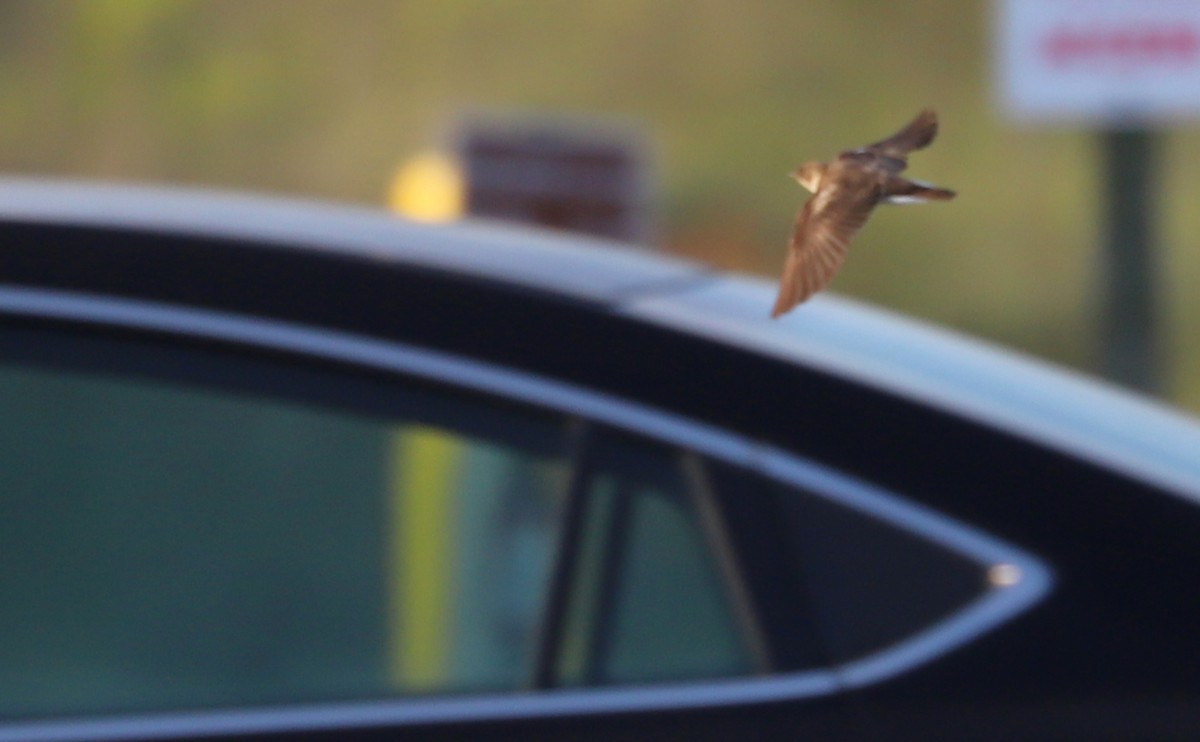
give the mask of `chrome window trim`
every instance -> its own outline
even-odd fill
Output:
[[[244,315],[130,299],[53,290],[0,286],[0,313],[160,332],[240,343],[426,378],[584,417],[685,448],[734,464],[754,468],[773,478],[916,533],[1006,576],[961,610],[897,644],[839,666],[760,677],[685,682],[633,688],[570,689],[466,697],[410,698],[371,702],[308,704],[279,708],[149,713],[117,719],[0,723],[0,740],[52,740],[141,739],[178,735],[301,730],[435,722],[492,720],[770,702],[821,696],[882,681],[936,659],[1030,608],[1051,590],[1051,571],[1034,556],[955,520],[805,458],[687,418],[596,391],[485,362],[392,341]]]

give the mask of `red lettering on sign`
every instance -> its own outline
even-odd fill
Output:
[[[1053,30],[1044,37],[1041,52],[1044,59],[1053,66],[1115,64],[1125,67],[1134,66],[1183,65],[1195,63],[1200,55],[1200,32],[1193,26],[1177,25],[1173,26],[1129,28],[1061,28]]]

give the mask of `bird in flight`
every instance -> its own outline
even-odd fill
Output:
[[[928,146],[935,137],[938,127],[936,112],[926,108],[910,123],[888,138],[861,148],[844,151],[832,162],[807,162],[789,174],[812,194],[797,216],[790,241],[778,296],[771,315],[776,318],[789,311],[828,284],[842,265],[852,238],[865,223],[875,206],[882,203],[919,203],[932,200],[951,200],[956,192],[923,182],[899,177],[907,165],[907,153]]]

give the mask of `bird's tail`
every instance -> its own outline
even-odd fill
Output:
[[[872,145],[868,148],[877,149],[889,156],[902,157],[910,151],[922,149],[930,144],[936,136],[938,129],[937,113],[931,109],[924,109],[906,126],[891,136]]]
[[[921,203],[928,201],[945,201],[953,199],[956,195],[955,191],[927,183],[894,176],[889,178],[884,188],[883,202],[892,204]]]

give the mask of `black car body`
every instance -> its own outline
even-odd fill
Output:
[[[0,528],[0,740],[280,738],[373,739],[1132,738],[1200,735],[1200,547],[1200,429],[1187,417],[1079,377],[848,301],[821,296],[777,323],[768,320],[771,286],[612,244],[485,223],[423,226],[367,210],[224,194],[13,180],[0,182]]]

